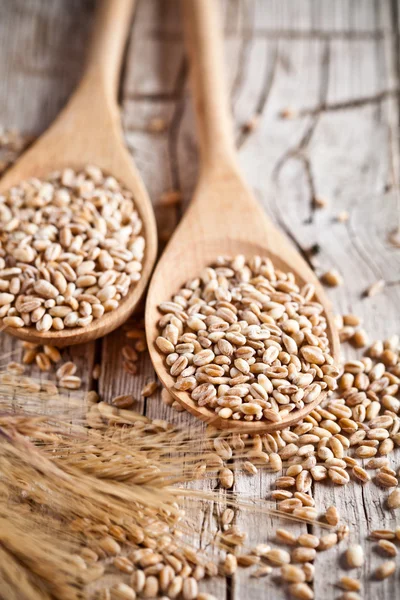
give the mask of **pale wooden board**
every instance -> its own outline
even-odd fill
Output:
[[[330,292],[337,312],[353,311],[363,316],[373,339],[399,331],[400,278],[398,274],[400,251],[388,245],[387,235],[399,218],[393,192],[385,192],[390,179],[389,166],[393,144],[389,143],[388,122],[398,121],[398,95],[392,92],[400,87],[398,18],[400,11],[395,0],[296,0],[231,0],[223,4],[228,74],[242,166],[247,178],[268,212],[302,249],[317,242],[321,245],[317,268],[323,270],[335,266],[344,276],[346,285]],[[185,206],[195,186],[197,169],[196,137],[184,63],[178,1],[172,0],[142,0],[138,2],[121,90],[126,139],[156,206],[162,192],[172,188],[182,189]],[[0,122],[39,134],[54,118],[79,78],[94,5],[91,1],[0,0]],[[85,389],[91,387],[91,370],[95,360],[101,360],[102,374],[98,387],[105,401],[122,392],[134,394],[138,398],[137,409],[184,426],[197,427],[192,418],[166,408],[156,396],[144,402],[140,395],[143,385],[154,377],[150,363],[144,362],[136,378],[123,372],[121,350],[126,341],[123,333],[118,331],[99,343],[64,351],[65,358],[72,357],[85,375]],[[363,574],[365,600],[377,594],[388,600],[399,594],[399,575],[384,584],[370,583],[367,574],[382,560],[363,539],[370,527],[395,525],[396,516],[382,509],[386,493],[373,486],[350,485],[344,491],[319,485],[314,492],[320,507],[335,503],[358,536],[368,550],[368,559]],[[221,579],[204,587],[220,598],[238,599],[285,598],[283,589],[265,580],[248,580],[248,574],[241,572],[230,587]],[[335,557],[343,551],[339,548],[318,557],[315,598],[336,598],[340,594],[332,585],[341,572]],[[272,538],[277,522],[267,516],[241,514],[236,521],[248,533],[249,545]],[[237,476],[234,491],[264,499],[276,477],[264,472],[254,478]],[[216,527],[217,507],[207,505],[205,518],[198,510],[190,512],[198,524],[203,545],[207,543],[203,532],[209,527]],[[159,231],[172,230],[179,218],[180,210],[156,208]],[[383,294],[373,299],[362,299],[363,290],[381,276],[392,283]],[[312,192],[328,198],[330,203],[326,211],[310,212]],[[156,116],[166,119],[167,131],[157,134],[147,132],[147,123]],[[241,126],[256,113],[261,115],[259,128],[245,136]],[[303,112],[294,120],[281,120],[278,113],[289,105]],[[19,352],[20,343],[2,336],[2,353]],[[334,215],[345,208],[352,216],[346,225],[333,222]],[[305,527],[283,523],[278,525],[299,530]],[[216,482],[209,479],[204,489],[214,489]]]

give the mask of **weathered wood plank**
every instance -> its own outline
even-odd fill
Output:
[[[374,339],[399,331],[399,251],[389,244],[386,237],[398,220],[395,193],[385,191],[391,182],[390,161],[394,146],[387,135],[391,121],[399,119],[398,93],[400,72],[398,20],[400,13],[396,0],[338,0],[332,2],[317,0],[232,0],[223,4],[228,75],[241,161],[245,175],[268,212],[302,250],[317,242],[322,247],[314,265],[319,271],[335,267],[344,275],[345,285],[330,292],[337,312],[353,311],[362,316]],[[187,88],[178,0],[142,0],[138,2],[121,90],[124,124],[127,141],[155,205],[160,233],[165,239],[178,221],[182,209],[157,207],[161,194],[170,189],[182,190],[185,208],[193,192],[197,174],[197,155],[193,113]],[[39,134],[58,113],[79,78],[94,6],[93,1],[45,2],[38,0],[0,1],[0,122]],[[77,362],[88,390],[95,356],[101,360],[102,374],[97,388],[107,402],[120,393],[133,393],[138,400],[136,408],[152,417],[165,418],[196,433],[198,426],[191,416],[173,411],[161,403],[159,394],[145,401],[141,396],[143,385],[155,375],[147,357],[142,360],[137,377],[123,371],[121,349],[127,341],[122,330],[97,343],[63,352]],[[398,576],[380,585],[369,581],[369,573],[382,560],[363,539],[369,528],[395,525],[396,517],[382,508],[386,494],[372,484],[364,487],[355,483],[344,490],[317,485],[314,491],[318,506],[337,505],[344,518],[363,541],[368,558],[362,575],[365,599],[379,593],[388,600],[398,595]],[[240,572],[229,587],[223,578],[204,586],[219,598],[237,599],[284,598],[284,592],[274,581],[249,579],[249,573]],[[340,573],[337,562],[342,546],[318,557],[314,589],[316,598],[335,598],[338,592],[332,585]],[[276,519],[242,512],[237,515],[237,524],[248,533],[248,546],[271,539],[278,525]],[[238,474],[233,492],[255,498],[265,498],[276,477],[265,471],[253,478]],[[207,545],[206,532],[217,527],[218,507],[206,503],[202,511],[188,507],[197,527],[196,539]],[[362,298],[363,289],[380,277],[390,281],[385,293],[372,299]],[[3,335],[0,340],[2,352],[19,359],[20,343]],[[310,210],[314,193],[329,198],[329,208],[317,212]],[[165,119],[165,132],[151,133],[147,126],[154,117]],[[300,114],[292,120],[280,119],[281,110],[292,105]],[[257,113],[260,126],[244,135],[243,125]],[[344,208],[351,214],[348,224],[335,223],[334,216]],[[215,489],[216,480],[210,479],[201,485],[206,490]],[[278,524],[300,532],[304,527],[283,522]]]

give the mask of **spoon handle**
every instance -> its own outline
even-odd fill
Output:
[[[236,168],[237,161],[235,147],[232,118],[229,103],[228,92],[224,74],[222,24],[219,19],[218,8],[216,0],[181,0],[183,15],[185,44],[189,56],[191,81],[195,104],[200,145],[201,163],[203,171],[210,169],[219,169],[226,166]]]
[[[118,86],[121,66],[127,37],[130,30],[131,22],[135,0],[98,0],[96,4],[96,11],[93,25],[91,41],[87,55],[86,67],[82,83],[97,84],[108,99],[116,103],[118,94]]]

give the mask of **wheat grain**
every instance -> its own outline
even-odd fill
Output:
[[[291,554],[291,560],[296,563],[302,563],[309,562],[315,560],[316,552],[315,548],[302,546],[294,549]]]
[[[254,131],[259,127],[260,123],[260,116],[259,114],[255,114],[243,124],[242,128],[244,133],[250,133]]]
[[[358,544],[354,544],[349,546],[345,554],[348,566],[351,568],[356,568],[362,566],[364,562],[364,555],[362,547]]]
[[[154,117],[148,122],[147,129],[150,133],[161,133],[165,131],[167,127],[167,122],[161,117]]]
[[[219,481],[221,485],[224,489],[229,489],[233,486],[234,480],[234,476],[233,471],[227,468],[222,468],[219,472]]]
[[[146,398],[152,396],[158,388],[158,383],[154,381],[147,383],[143,388],[141,392],[142,396]]]
[[[353,345],[357,348],[363,348],[367,346],[369,339],[368,341],[368,336],[365,330],[363,329],[358,329],[353,335],[350,340]]]
[[[333,369],[325,327],[325,318],[322,313],[322,306],[312,300],[315,291],[308,285],[302,290],[294,283],[292,275],[275,272],[269,260],[255,257],[246,263],[245,257],[238,256],[231,260],[219,258],[215,266],[204,270],[200,278],[186,284],[171,301],[161,303],[159,309],[165,315],[159,320],[160,334],[155,341],[158,350],[165,354],[170,373],[176,380],[175,389],[189,391],[193,400],[199,404],[213,410],[224,419],[253,421],[263,419],[277,422],[290,411],[297,410],[317,398],[323,389],[334,389],[337,370]],[[286,311],[285,302],[302,297],[303,307],[297,312],[293,310]],[[253,274],[257,279],[253,285],[250,278]]]
[[[299,600],[313,600],[314,594],[311,588],[305,583],[291,583],[288,587],[290,595],[295,598]]]
[[[136,593],[131,587],[124,583],[118,583],[110,589],[110,600],[136,600]]]
[[[385,286],[385,282],[382,278],[373,283],[366,289],[365,294],[365,295],[369,297],[373,297],[377,295],[382,292]]]
[[[89,166],[77,174],[70,168],[51,175],[45,180],[33,179],[19,184],[6,193],[0,210],[4,231],[1,247],[4,257],[0,275],[5,282],[3,294],[12,289],[16,293],[0,297],[4,325],[10,327],[35,326],[38,331],[49,331],[57,318],[57,329],[86,326],[107,312],[116,308],[132,286],[140,279],[145,242],[141,234],[142,224],[135,207],[131,193],[126,190],[112,177],[104,175],[98,167]]]
[[[324,282],[323,283],[331,287],[335,287],[339,286],[343,284],[343,279],[342,277],[336,269],[331,269],[323,274],[320,279]]]
[[[159,201],[159,205],[163,207],[176,207],[182,203],[182,193],[178,190],[170,190],[165,192],[160,196]]]
[[[336,545],[338,541],[338,537],[336,533],[329,533],[329,534],[322,536],[319,541],[318,550],[321,551],[325,551],[331,548]]]
[[[395,538],[395,534],[392,530],[382,529],[377,529],[371,531],[370,535],[372,539],[385,539],[389,540]]]
[[[287,582],[294,583],[300,583],[305,582],[305,574],[303,570],[299,567],[292,565],[288,564],[281,567],[280,573],[283,580]]]
[[[133,396],[128,394],[124,395],[121,395],[117,396],[112,399],[111,403],[118,408],[129,408],[134,404],[135,400]]]
[[[342,576],[340,579],[339,584],[342,588],[348,591],[358,591],[361,589],[361,585],[360,581],[351,577],[347,576]]]
[[[389,488],[391,487],[395,487],[398,485],[398,481],[396,477],[388,473],[386,473],[381,471],[376,474],[375,479],[375,480],[380,486]]]
[[[317,548],[320,542],[319,538],[316,535],[305,533],[299,536],[297,540],[297,543],[301,546],[312,548]]]
[[[297,118],[298,114],[298,110],[295,108],[290,106],[285,108],[280,111],[280,117],[283,119],[289,119],[289,120]]]
[[[340,596],[340,600],[362,600],[361,596],[355,592],[351,591],[346,591]]]
[[[385,579],[393,575],[396,569],[396,563],[393,561],[386,561],[380,565],[375,569],[374,576],[375,578],[380,580]]]
[[[254,571],[251,575],[251,577],[258,578],[264,577],[270,574],[272,574],[271,573],[273,569],[268,565],[262,565],[264,566],[260,567]]]
[[[280,566],[285,564],[289,564],[291,562],[291,558],[290,554],[286,551],[282,549],[278,549],[274,548],[267,551],[264,556],[269,562],[275,566]]]
[[[276,534],[275,535],[277,540],[285,544],[290,545],[295,545],[297,541],[297,539],[295,535],[291,532],[285,529],[280,528],[276,530]]]
[[[237,567],[237,560],[235,555],[231,554],[227,554],[227,555],[223,564],[223,568],[224,574],[228,576],[232,576],[236,571]]]
[[[393,557],[397,555],[398,553],[397,548],[393,543],[386,539],[380,539],[378,543],[379,548],[386,554]]]
[[[198,585],[196,579],[193,577],[188,577],[183,581],[183,585],[182,592],[183,600],[196,600],[198,593]]]
[[[400,488],[397,488],[391,492],[388,497],[387,502],[389,508],[393,510],[400,508]]]

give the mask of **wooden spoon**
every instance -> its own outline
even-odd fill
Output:
[[[117,97],[120,69],[135,0],[99,0],[94,26],[94,31],[85,72],[81,81],[67,105],[52,125],[6,174],[0,183],[0,194],[14,185],[31,177],[45,177],[53,171],[69,167],[78,170],[89,164],[97,165],[106,173],[112,175],[133,193],[135,204],[143,222],[146,247],[141,278],[115,310],[94,321],[87,327],[41,332],[32,327],[6,328],[7,332],[31,342],[64,346],[86,342],[107,334],[122,324],[134,310],[144,291],[153,267],[157,250],[157,236],[154,215],[148,195],[123,140]]]
[[[162,356],[155,346],[155,339],[159,335],[157,324],[160,317],[157,307],[161,302],[169,300],[187,280],[195,277],[219,255],[231,255],[242,254],[248,257],[258,255],[270,257],[278,269],[293,272],[299,285],[309,282],[315,284],[317,300],[323,305],[327,320],[330,345],[335,362],[339,357],[339,342],[329,302],[314,274],[300,255],[267,218],[240,174],[234,142],[233,131],[223,73],[221,26],[217,18],[215,0],[183,0],[182,4],[184,16],[185,39],[191,67],[191,76],[200,142],[200,176],[192,202],[161,258],[151,281],[146,308],[146,328],[151,359],[158,375],[163,384],[178,402],[191,413],[217,427],[250,433],[282,429],[300,420],[318,404],[326,394],[322,393],[315,401],[292,413],[279,423],[234,421],[219,418],[214,411],[197,405],[187,392],[179,392],[174,389],[174,379],[169,373]]]

